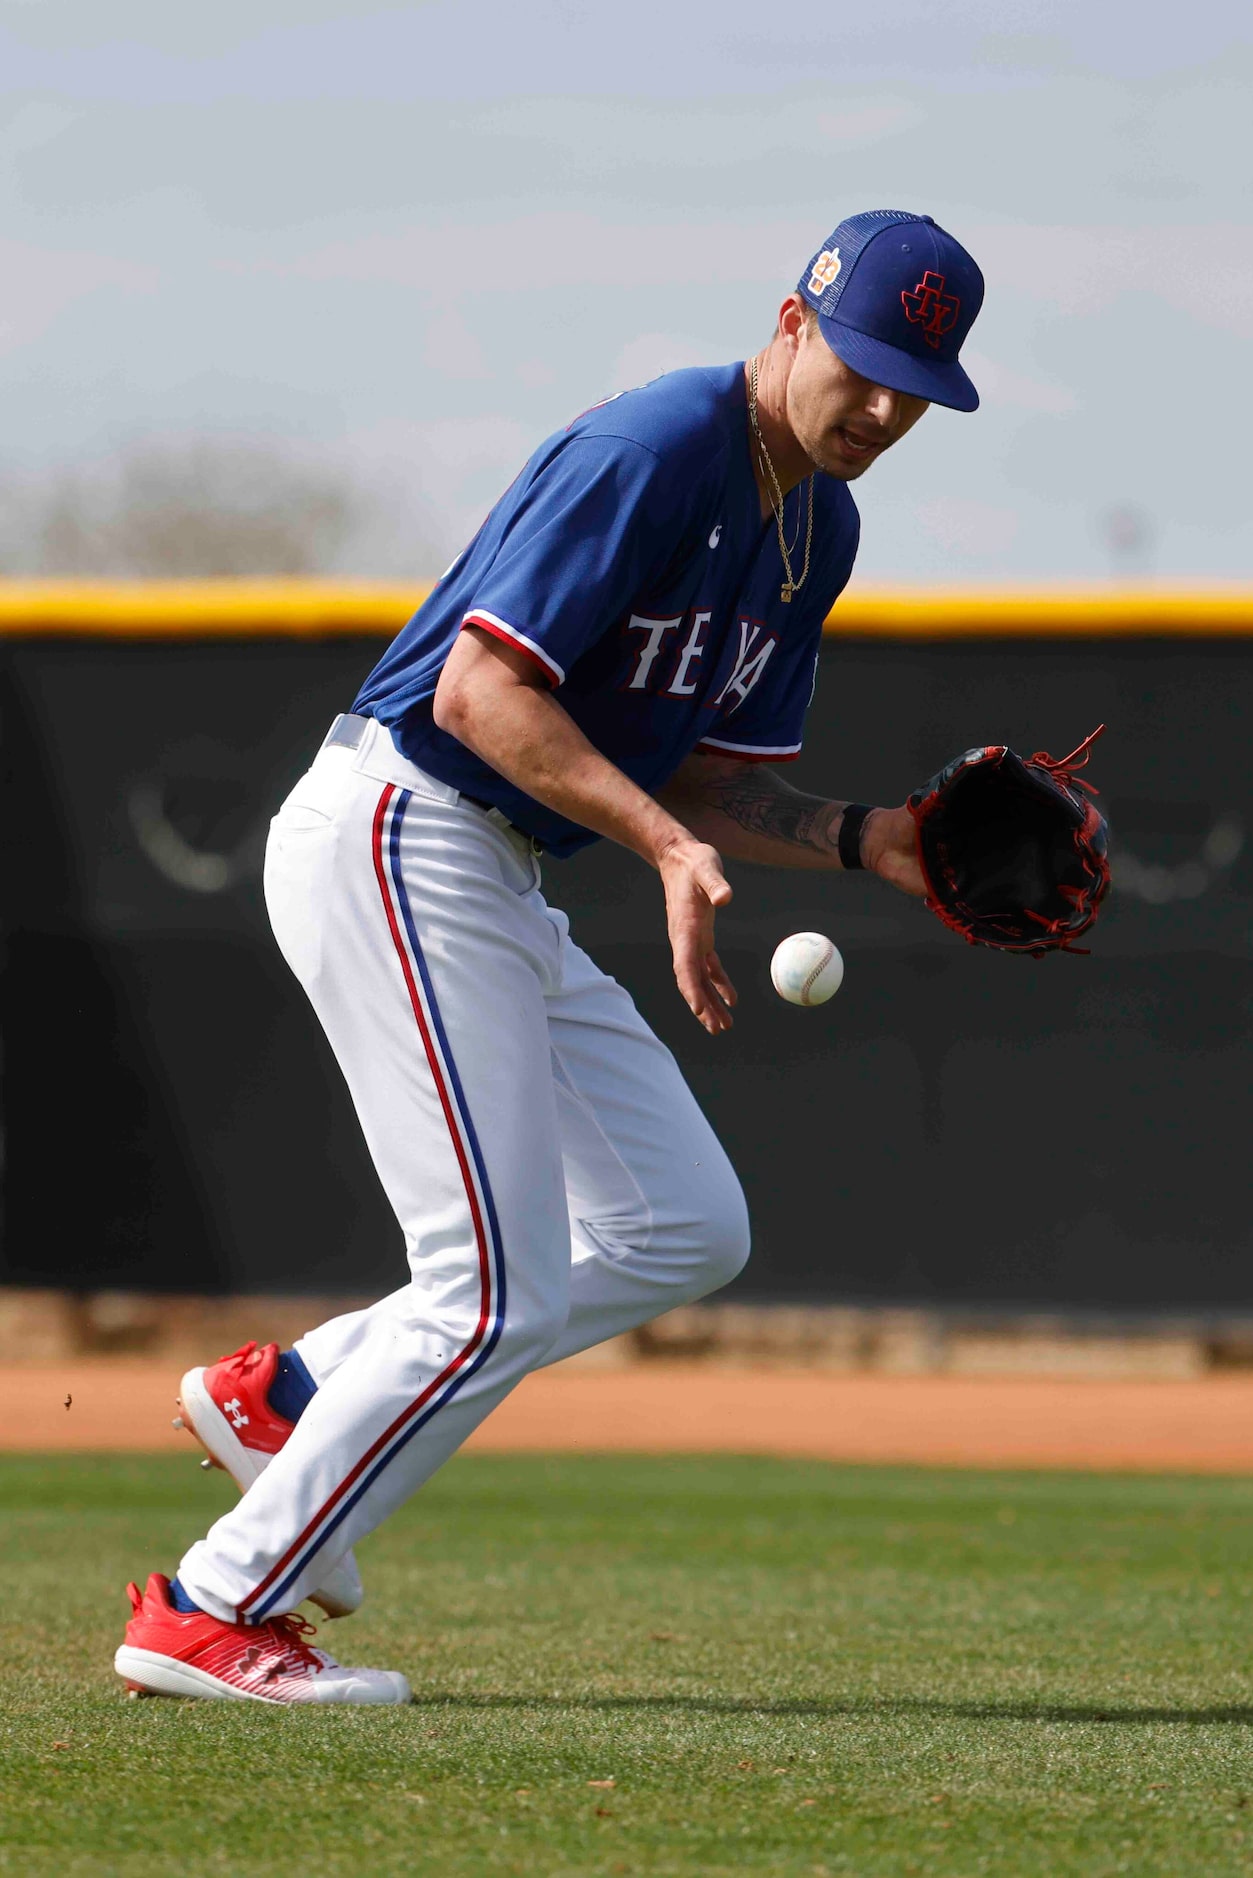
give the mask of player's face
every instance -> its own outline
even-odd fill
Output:
[[[794,351],[786,391],[787,419],[796,440],[817,468],[839,480],[854,480],[916,424],[929,407],[929,401],[880,386],[852,370],[829,348],[817,325],[802,321],[794,337]]]

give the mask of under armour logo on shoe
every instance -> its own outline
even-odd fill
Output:
[[[305,1667],[297,1653],[275,1648],[272,1640],[264,1643],[250,1645],[241,1657],[239,1666],[241,1674],[259,1676],[263,1682],[271,1682],[285,1674],[297,1674]]]
[[[242,1404],[239,1398],[235,1398],[223,1403],[224,1411],[230,1416],[233,1426],[237,1430],[250,1422],[250,1417],[242,1412]]]

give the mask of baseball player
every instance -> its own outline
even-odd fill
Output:
[[[183,1418],[245,1493],[167,1577],[129,1588],[133,1611],[115,1668],[137,1692],[290,1702],[396,1703],[410,1698],[399,1672],[342,1668],[312,1644],[295,1608],[308,1597],[339,1616],[362,1598],[350,1548],[425,1482],[522,1377],[728,1283],[749,1254],[748,1216],[735,1173],[672,1060],[621,989],[581,950],[541,887],[541,868],[602,837],[630,850],[658,873],[679,993],[711,1037],[730,1027],[736,995],[714,947],[715,913],[732,898],[720,857],[808,869],[867,868],[907,894],[925,891],[909,811],[801,794],[774,772],[799,752],[825,617],[851,575],[859,534],[851,486],[935,404],[972,412],[979,401],[958,356],[984,294],[974,259],[929,216],[877,209],[842,221],[783,302],[771,343],[745,363],[676,372],[596,406],[543,443],[367,680],[272,823],[264,885],[275,936],[328,1034],[408,1250],[410,1282],[371,1308],[331,1320],[286,1351],[252,1346],[183,1378]]]

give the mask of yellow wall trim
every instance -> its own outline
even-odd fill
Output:
[[[0,636],[12,638],[139,639],[383,636],[397,632],[430,589],[426,584],[222,580],[177,582],[0,581]],[[829,634],[910,640],[980,637],[1253,636],[1253,586],[1043,586],[1008,588],[854,587],[839,603],[826,625]]]

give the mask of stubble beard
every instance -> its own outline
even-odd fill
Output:
[[[858,480],[867,473],[890,446],[885,445],[876,450],[863,463],[850,462],[836,454],[837,446],[832,446],[830,457],[821,452],[821,445],[817,449],[805,438],[797,438],[816,471],[846,483]]]
[[[829,426],[815,435],[811,434],[808,426],[797,422],[797,414],[789,409],[787,413],[793,436],[815,470],[840,481],[852,482],[861,478],[890,446],[890,442],[884,444],[862,462],[851,461],[838,453],[839,447],[832,434],[841,428],[840,424]]]

